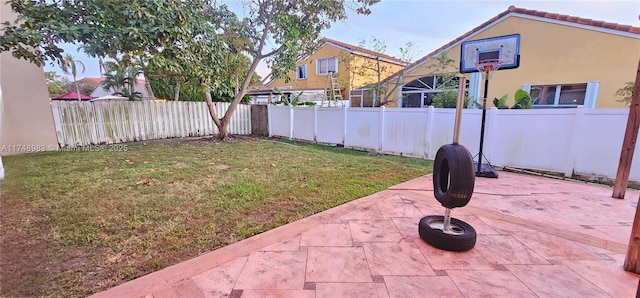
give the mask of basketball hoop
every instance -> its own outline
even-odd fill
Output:
[[[498,70],[503,63],[504,61],[501,59],[485,59],[479,61],[475,63],[476,69],[477,67],[478,72],[485,73],[483,74],[487,77],[485,78],[490,78],[490,72]]]

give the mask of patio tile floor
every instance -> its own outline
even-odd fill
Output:
[[[430,246],[420,239],[417,229],[418,222],[423,216],[443,213],[443,209],[433,197],[431,175],[424,176],[236,243],[128,282],[98,294],[93,297],[414,297],[559,297],[633,297],[638,286],[639,275],[626,272],[622,269],[632,223],[640,191],[628,190],[626,200],[612,199],[611,187],[503,172],[498,179],[477,178],[474,197],[467,206],[453,210],[452,215],[471,224],[479,234],[476,246],[467,252],[448,252]]]

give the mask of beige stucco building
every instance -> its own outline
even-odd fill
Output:
[[[571,16],[512,7],[434,51],[385,80],[388,95],[398,99],[386,106],[395,107],[424,107],[430,105],[434,95],[443,91],[438,85],[439,73],[434,68],[438,56],[445,52],[455,61],[447,71],[459,72],[461,44],[467,41],[514,34],[520,34],[520,64],[518,68],[497,71],[492,74],[488,95],[488,107],[493,107],[491,100],[508,94],[509,104],[513,104],[513,95],[518,88],[530,91],[534,101],[534,108],[578,107],[601,108],[624,107],[624,103],[618,102],[615,93],[629,81],[634,81],[640,52],[640,28]],[[465,75],[469,80],[468,92],[471,97],[480,99],[482,87],[481,74],[475,73]]]
[[[58,149],[58,144],[43,68],[22,59],[15,59],[10,52],[2,52],[0,56],[0,156]],[[0,22],[12,22],[16,19],[16,15],[10,8],[8,4],[3,2],[0,7]]]

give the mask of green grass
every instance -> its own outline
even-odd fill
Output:
[[[221,143],[205,140],[168,140],[149,143],[129,144],[127,152],[57,152],[5,157],[6,179],[1,182],[0,269],[1,296],[86,296],[284,224],[297,220],[430,172],[432,167],[430,161],[394,156],[371,155],[361,152],[324,146],[260,139],[247,139]]]

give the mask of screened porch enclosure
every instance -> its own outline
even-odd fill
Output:
[[[434,98],[437,94],[449,90],[457,90],[459,85],[459,78],[452,73],[449,74],[433,75],[424,76],[409,82],[402,87],[402,108],[421,108],[431,106]],[[469,81],[467,81],[465,88],[465,95],[469,95]]]

